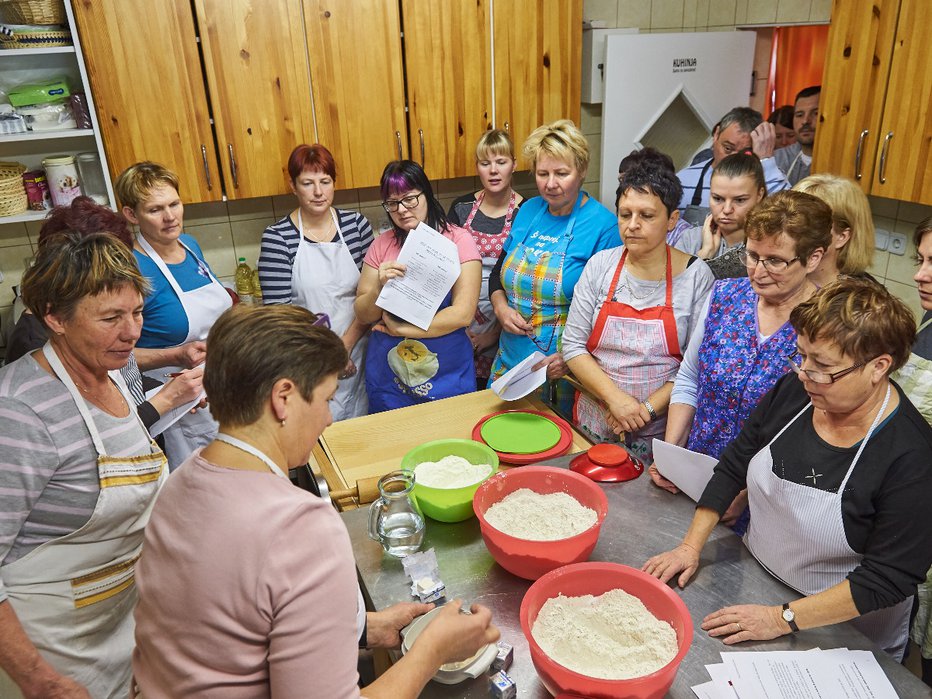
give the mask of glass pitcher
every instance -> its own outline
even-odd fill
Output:
[[[380,497],[370,504],[368,533],[371,538],[379,542],[387,554],[394,557],[401,558],[417,551],[423,542],[425,526],[424,518],[415,500],[411,495],[415,482],[414,472],[401,470],[388,473],[379,479],[378,486]]]

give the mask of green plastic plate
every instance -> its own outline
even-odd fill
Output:
[[[554,447],[561,440],[561,431],[555,423],[545,417],[531,413],[519,412],[509,412],[489,418],[481,427],[480,434],[488,446],[497,452],[516,454],[534,454],[546,451]]]

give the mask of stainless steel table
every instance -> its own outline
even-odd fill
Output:
[[[461,524],[446,524],[429,520],[423,549],[435,549],[448,598],[458,597],[490,607],[504,639],[515,647],[514,663],[508,672],[518,686],[519,696],[544,699],[550,696],[537,677],[519,621],[519,606],[530,582],[512,575],[496,564],[483,543],[475,517]],[[724,606],[741,603],[777,604],[800,597],[764,570],[728,528],[718,526],[704,549],[699,571],[680,594],[692,614],[695,638],[670,690],[668,697],[695,699],[690,687],[710,679],[703,665],[721,662],[720,652],[730,649],[699,628],[703,616]],[[648,557],[679,544],[693,515],[694,505],[685,495],[674,496],[651,485],[646,475],[624,484],[603,484],[608,498],[609,511],[591,560],[613,561],[639,568]],[[366,600],[377,610],[401,601],[411,601],[409,585],[398,560],[383,555],[380,545],[367,537],[367,510],[359,509],[342,514],[351,538]],[[870,641],[849,624],[839,624],[759,643],[746,643],[731,647],[736,650],[804,650],[816,647],[870,649]],[[900,697],[932,697],[932,691],[882,651],[874,652]],[[488,678],[484,676],[452,687],[430,682],[422,697],[488,698]],[[547,464],[566,467],[571,457],[563,457]]]

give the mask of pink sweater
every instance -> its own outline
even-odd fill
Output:
[[[169,477],[159,496],[146,532],[143,552],[136,570],[139,600],[136,610],[136,648],[133,655],[134,676],[146,699],[165,697],[284,698],[316,696],[332,698],[358,697],[356,617],[357,586],[350,540],[342,522],[330,505],[273,474],[226,469],[206,461],[197,452]]]

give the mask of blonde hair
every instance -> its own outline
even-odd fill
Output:
[[[147,199],[152,191],[158,187],[170,185],[177,191],[179,190],[179,178],[174,172],[159,164],[149,161],[143,161],[130,166],[120,174],[114,185],[114,191],[121,205],[126,206],[135,211],[140,204]]]
[[[479,161],[488,156],[493,156],[500,155],[508,157],[514,160],[515,156],[514,144],[509,134],[505,131],[501,129],[492,129],[484,133],[480,138],[476,146],[476,160]]]
[[[858,185],[852,179],[832,174],[823,173],[808,176],[794,185],[793,190],[807,193],[820,198],[831,207],[836,230],[850,229],[850,238],[837,254],[837,266],[841,274],[852,275],[861,274],[869,268],[873,260],[875,244],[875,230],[868,199]]]
[[[528,137],[523,146],[522,154],[532,170],[536,168],[538,160],[543,156],[548,156],[569,163],[573,163],[578,171],[582,173],[587,172],[590,156],[590,149],[587,139],[571,120],[563,119],[537,128]]]

